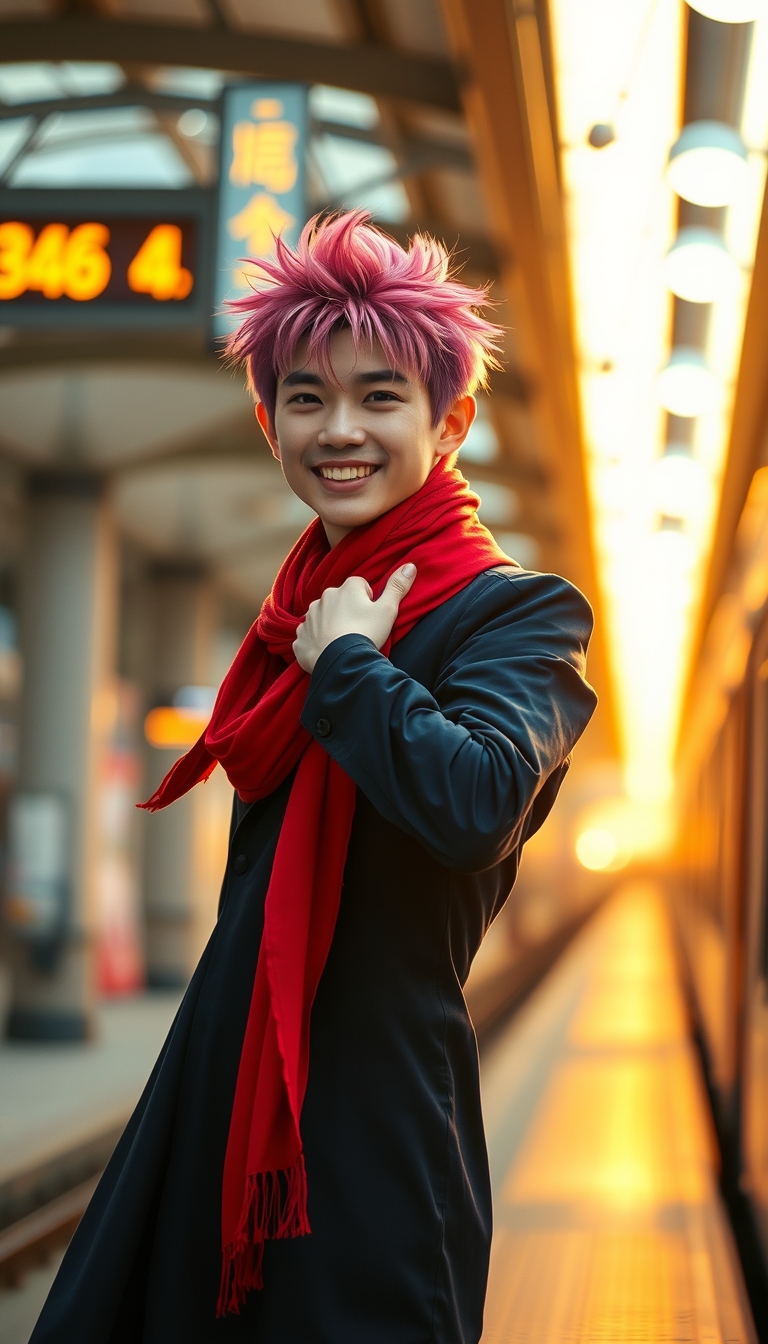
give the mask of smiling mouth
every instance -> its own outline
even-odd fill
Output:
[[[379,470],[378,465],[366,464],[365,465],[321,466],[314,468],[315,474],[325,480],[344,481],[363,479],[372,475]]]

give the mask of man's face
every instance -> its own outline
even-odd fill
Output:
[[[355,353],[350,330],[336,332],[331,341],[332,379],[306,358],[306,342],[299,344],[291,371],[278,384],[274,426],[270,426],[262,403],[255,411],[292,491],[320,516],[332,547],[351,529],[372,521],[417,491],[441,456],[456,452],[464,440],[477,410],[472,396],[460,397],[435,427],[427,387],[400,369],[392,369],[378,343]]]

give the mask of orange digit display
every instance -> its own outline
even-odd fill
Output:
[[[193,280],[191,272],[182,266],[182,232],[177,224],[159,224],[152,229],[130,264],[127,275],[130,288],[136,293],[149,294],[158,301],[186,298],[192,288]]]
[[[67,244],[65,264],[65,292],[74,300],[87,301],[96,297],[106,289],[112,273],[112,264],[106,248],[110,240],[110,230],[103,223],[84,223],[73,229]]]
[[[65,291],[65,255],[70,231],[65,224],[53,223],[47,225],[40,233],[30,253],[26,267],[26,289],[39,291],[48,299],[59,299]]]
[[[15,220],[0,224],[0,300],[20,297],[26,291],[38,291],[48,299],[58,299],[65,295],[73,300],[84,301],[94,299],[107,287],[111,274],[111,262],[105,249],[110,239],[109,229],[103,224],[85,223],[71,230],[63,223],[49,223],[41,230],[36,240],[29,225]]]
[[[27,263],[34,241],[34,234],[29,225],[14,220],[0,224],[0,299],[9,300],[19,297],[27,288]]]
[[[123,309],[140,310],[148,314],[192,308],[191,295],[197,292],[194,266],[198,243],[199,220],[194,213],[180,214],[177,219],[105,212],[104,219],[65,209],[58,217],[0,217],[0,322],[17,320],[28,324],[67,321],[66,312],[87,311],[93,306],[94,319],[84,318],[85,323],[119,323]],[[94,315],[103,309],[103,319]],[[168,318],[176,326],[180,319]]]

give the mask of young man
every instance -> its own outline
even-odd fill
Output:
[[[290,486],[318,515],[292,551],[220,691],[209,728],[146,806],[164,807],[222,764],[236,790],[230,849],[218,921],[149,1083],[76,1235],[33,1336],[33,1344],[206,1344],[234,1340],[283,1344],[476,1344],[481,1332],[491,1230],[490,1191],[480,1106],[476,1044],[461,991],[475,952],[513,885],[523,844],[548,814],[595,699],[583,676],[592,613],[578,591],[557,577],[524,572],[500,552],[476,516],[477,502],[453,464],[476,411],[472,391],[483,377],[499,333],[477,311],[486,296],[454,281],[439,245],[417,237],[407,253],[354,212],[307,226],[296,254],[280,244],[262,287],[236,305],[243,319],[230,351],[247,364],[260,424]]]

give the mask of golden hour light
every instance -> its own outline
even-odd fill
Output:
[[[0,4],[0,1344],[251,1339],[256,1344],[759,1344],[768,1331],[768,0],[7,0]]]
[[[625,787],[631,800],[652,804],[671,797],[680,714],[707,571],[733,411],[733,399],[765,178],[765,157],[757,148],[768,140],[768,87],[760,72],[768,44],[768,18],[760,10],[750,41],[742,115],[738,129],[704,121],[682,128],[680,118],[685,7],[672,0],[650,6],[645,0],[616,9],[608,2],[579,10],[566,0],[556,0],[552,8],[569,252],[571,261],[582,414],[594,538],[624,754]],[[704,348],[673,343],[670,288],[690,302],[712,304]],[[676,229],[677,195],[709,205],[729,203],[723,237]],[[686,430],[686,457],[667,461],[667,413]],[[610,123],[615,134],[605,148],[592,148],[590,127]]]

